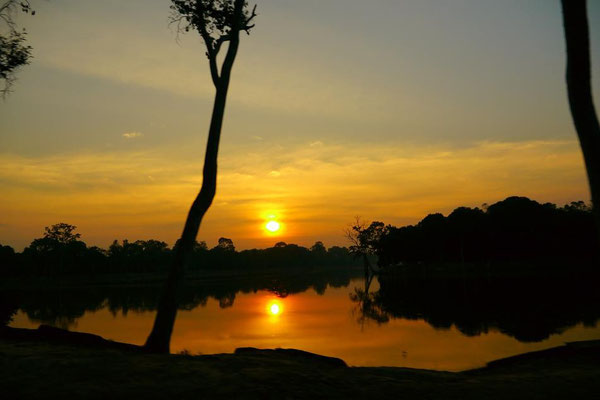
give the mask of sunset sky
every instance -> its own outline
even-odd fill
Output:
[[[279,240],[308,246],[321,239],[327,246],[347,244],[342,233],[355,216],[397,225],[415,223],[430,212],[447,213],[460,205],[477,206],[517,194],[560,204],[589,198],[582,158],[569,113],[564,80],[565,51],[559,0],[458,0],[448,1],[336,0],[258,0],[256,27],[250,36],[243,35],[232,78],[221,143],[217,196],[197,236],[213,247],[220,236],[231,238],[238,249],[271,246]],[[172,245],[179,235],[190,203],[199,189],[213,90],[203,45],[195,32],[179,36],[168,22],[169,0],[33,0],[36,16],[20,16],[18,22],[28,30],[34,56],[31,65],[21,69],[12,94],[0,103],[0,242],[21,250],[48,225],[59,222],[75,224],[87,245],[107,246],[114,239],[161,239]],[[600,1],[589,5],[595,94],[600,92]],[[271,214],[283,227],[276,236],[263,229]]]

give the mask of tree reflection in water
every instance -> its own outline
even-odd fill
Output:
[[[281,298],[312,289],[322,296],[328,287],[347,287],[352,291],[349,295],[357,322],[363,327],[369,320],[384,325],[393,319],[423,320],[438,330],[454,327],[467,336],[481,335],[491,331],[499,331],[522,342],[538,342],[578,324],[594,327],[600,317],[600,293],[597,289],[597,276],[575,278],[553,277],[489,278],[483,277],[438,278],[423,276],[371,276],[359,280],[356,272],[336,272],[322,274],[295,274],[221,280],[183,287],[179,295],[179,309],[189,310],[205,306],[210,298],[216,299],[223,310],[234,305],[237,294],[266,290]],[[64,288],[49,287],[26,290],[5,290],[0,293],[0,320],[5,324],[19,308],[32,321],[66,328],[71,327],[87,312],[108,308],[114,315],[156,310],[158,301],[156,288],[151,286],[93,286]],[[359,287],[351,286],[351,279],[355,280]]]
[[[151,285],[139,286],[135,285],[107,286],[65,287],[48,285],[42,288],[28,289],[7,289],[0,292],[0,319],[5,324],[9,322],[11,316],[19,310],[23,311],[32,322],[47,324],[64,328],[73,327],[77,320],[87,312],[91,312],[106,308],[114,315],[121,313],[126,316],[129,311],[139,312],[156,311],[158,304],[158,297],[156,287]],[[237,293],[250,293],[262,290],[268,291],[281,298],[312,289],[320,295],[324,294],[327,287],[346,287],[350,285],[350,281],[357,276],[356,272],[340,270],[316,274],[293,274],[279,273],[275,276],[265,276],[221,279],[210,282],[191,282],[180,289],[178,302],[180,310],[192,310],[198,307],[204,307],[210,298],[216,299],[222,309],[233,307]]]
[[[378,297],[378,292],[373,293],[369,290],[375,274],[370,273],[365,275],[364,284],[364,288],[355,287],[354,292],[350,294],[350,300],[356,304],[354,311],[354,315],[358,314],[357,321],[362,327],[370,320],[377,322],[379,324],[385,323],[389,321],[389,317],[386,312],[382,311]]]
[[[589,327],[594,327],[600,318],[600,293],[597,289],[598,276],[574,277],[569,278],[548,276],[508,278],[496,277],[492,279],[474,276],[466,277],[426,277],[384,275],[379,277],[379,290],[368,292],[373,278],[366,280],[364,289],[356,289],[350,297],[360,311],[359,324],[370,319],[380,324],[392,319],[424,320],[436,329],[449,329],[454,326],[465,336],[481,335],[493,330],[501,332],[522,342],[538,342],[581,323]]]

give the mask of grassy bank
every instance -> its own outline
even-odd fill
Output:
[[[344,366],[341,361],[295,351],[263,351],[249,349],[230,354],[192,356],[188,355],[154,355],[132,350],[52,343],[38,340],[10,339],[0,339],[0,384],[2,392],[12,394],[11,398],[54,398],[58,397],[93,398],[254,398],[258,399],[313,398],[494,399],[594,398],[600,391],[600,341],[575,343],[551,349],[492,362],[486,368],[456,373],[388,367],[372,368]]]

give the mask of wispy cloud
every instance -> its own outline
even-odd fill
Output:
[[[58,14],[60,18],[49,18],[35,26],[34,32],[41,42],[36,48],[36,59],[40,64],[81,75],[97,77],[120,83],[159,90],[182,96],[211,99],[213,95],[213,88],[204,51],[198,44],[198,38],[193,33],[181,36],[181,43],[177,43],[174,33],[159,27],[164,26],[165,17],[164,10],[158,7],[147,7],[144,23],[134,25],[119,22],[119,18],[126,21],[126,13],[115,19],[112,14],[109,19],[111,26],[107,29],[107,22],[91,12],[111,9],[99,7],[88,9],[83,7],[66,8],[60,11],[48,10]],[[377,116],[369,116],[368,121],[383,117],[387,114],[377,110],[390,108],[393,97],[377,88],[341,76],[339,70],[324,68],[316,58],[303,58],[301,63],[291,49],[282,58],[282,48],[265,45],[255,48],[261,42],[252,36],[253,40],[243,44],[254,51],[245,50],[245,54],[237,60],[235,87],[227,101],[250,107],[288,113],[335,116],[347,119],[366,119],[365,107]],[[95,38],[91,44],[89,37]]]
[[[277,214],[286,224],[285,240],[307,244],[318,239],[325,239],[328,245],[343,243],[342,230],[355,214],[395,224],[413,223],[430,212],[448,212],[458,205],[475,206],[499,200],[510,195],[525,195],[539,200],[560,203],[589,198],[580,150],[575,141],[529,141],[525,142],[485,142],[464,148],[423,147],[374,145],[352,146],[330,144],[313,147],[302,146],[276,151],[268,148],[252,153],[224,155],[221,159],[216,201],[203,223],[201,238],[210,241],[220,236],[232,237],[240,247],[272,245],[261,233],[262,218],[269,213]],[[15,232],[63,220],[80,226],[86,235],[98,238],[101,245],[120,235],[124,237],[153,237],[173,242],[179,233],[186,212],[201,184],[202,161],[193,157],[185,158],[162,151],[98,153],[35,158],[0,155],[0,184],[5,188],[0,203],[4,222],[11,228],[0,232],[0,243],[14,240]]]
[[[123,137],[127,139],[132,139],[141,137],[144,135],[140,132],[126,132],[122,134]]]

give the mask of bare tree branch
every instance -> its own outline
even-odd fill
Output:
[[[244,25],[242,26],[240,30],[242,30],[246,32],[247,34],[251,33],[249,31],[255,26],[254,24],[250,25],[248,24],[257,16],[256,11],[257,5],[255,4],[252,11],[250,16],[249,17],[245,19]]]

